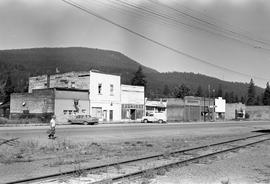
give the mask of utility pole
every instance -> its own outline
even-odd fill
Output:
[[[208,102],[209,102],[208,106],[209,104],[208,109],[208,118],[210,121],[210,92],[211,94],[210,89],[210,83],[208,86]]]
[[[213,121],[215,121],[215,89],[213,89]]]

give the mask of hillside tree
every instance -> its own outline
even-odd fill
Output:
[[[246,105],[255,105],[256,101],[256,96],[255,85],[253,79],[251,79],[249,85],[248,89],[247,100]]]
[[[198,86],[197,90],[195,94],[195,96],[199,97],[203,97],[204,96],[203,91],[201,86]]]
[[[9,102],[10,100],[10,96],[14,91],[15,88],[14,87],[12,83],[11,77],[10,73],[8,73],[6,81],[4,87],[4,91],[3,89],[4,93],[4,103]]]
[[[270,105],[270,89],[269,82],[267,82],[265,90],[263,94],[263,101],[262,99],[263,105]]]
[[[223,85],[219,84],[217,93],[217,97],[223,97],[223,93],[222,86]]]
[[[189,96],[191,93],[190,92],[190,88],[188,87],[184,84],[182,84],[182,85],[175,89],[175,90],[174,94],[176,98],[182,98],[182,100],[185,96]]]
[[[138,86],[142,86],[146,87],[147,81],[145,79],[145,75],[143,73],[142,68],[140,65],[138,69],[134,74],[134,76],[131,81],[131,84],[134,85]]]
[[[170,94],[171,93],[169,88],[167,84],[165,84],[164,87],[163,91],[163,95],[166,97],[168,97]]]

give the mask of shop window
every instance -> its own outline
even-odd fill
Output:
[[[71,88],[75,88],[75,82],[71,82]]]
[[[92,107],[92,115],[93,117],[102,118],[102,108],[100,107]]]

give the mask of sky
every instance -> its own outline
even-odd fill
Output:
[[[270,78],[270,0],[264,0],[71,0],[89,13],[83,11],[61,0],[0,0],[0,50],[42,47],[86,47],[118,51],[135,60],[143,65],[157,70],[161,72],[191,72],[204,74],[228,81],[243,82],[249,82],[252,77],[256,85],[264,87]],[[91,12],[103,18],[95,17]]]

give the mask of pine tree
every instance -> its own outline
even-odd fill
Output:
[[[234,93],[235,92],[230,92],[229,95],[229,101],[227,102],[231,103],[234,103],[235,102]]]
[[[5,83],[4,90],[4,103],[7,102],[11,101],[10,100],[10,96],[14,91],[14,86],[12,85],[11,76],[9,72]]]
[[[265,90],[263,94],[263,105],[270,105],[270,89],[269,82],[267,82]]]
[[[163,94],[166,98],[167,97],[170,95],[170,90],[167,84],[164,85]]]
[[[203,97],[204,96],[203,91],[201,86],[198,86],[197,90],[195,94],[195,96],[199,97]]]
[[[217,97],[222,97],[223,96],[223,92],[221,84],[219,84],[217,93]]]
[[[226,103],[232,103],[230,101],[230,97],[228,92],[226,92],[224,97],[226,101]]]
[[[246,103],[245,97],[242,96],[241,99],[241,103],[244,104]]]
[[[234,103],[238,103],[239,101],[238,95],[236,94],[234,98]]]
[[[145,75],[143,73],[142,68],[140,65],[138,69],[134,74],[134,77],[132,78],[131,83],[133,85],[142,86],[146,86],[147,82],[144,78],[145,78]]]
[[[255,85],[252,78],[249,84],[248,91],[246,106],[247,105],[255,105],[256,101],[256,96]]]

